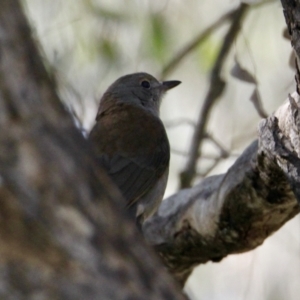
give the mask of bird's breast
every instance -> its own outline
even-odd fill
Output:
[[[169,144],[164,126],[160,119],[150,112],[139,107],[124,104],[122,105],[116,105],[100,116],[94,130],[100,146],[101,148],[101,152],[113,155],[121,152],[126,154],[145,155],[161,151],[169,151]]]

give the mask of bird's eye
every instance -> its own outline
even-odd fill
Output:
[[[141,82],[141,86],[148,89],[150,88],[150,82],[145,80]]]

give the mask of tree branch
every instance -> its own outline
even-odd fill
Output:
[[[299,206],[295,198],[300,199],[299,182],[300,166],[299,135],[300,114],[295,114],[295,110],[299,110],[300,100],[296,93],[292,96],[297,106],[290,104],[289,100],[277,111],[275,115],[261,121],[259,129],[259,140],[252,143],[229,170],[226,174],[206,178],[199,184],[192,188],[185,189],[165,200],[160,207],[158,211],[144,226],[144,233],[147,239],[156,249],[170,271],[183,285],[195,266],[211,261],[218,261],[230,254],[239,253],[249,251],[262,244],[264,240],[299,212]]]
[[[167,77],[181,62],[184,58],[188,55],[197,47],[207,39],[210,34],[226,22],[234,17],[239,8],[238,8],[227,13],[220,18],[215,22],[208,27],[202,32],[201,32],[172,58],[170,62],[164,67],[161,73],[160,78],[163,79]]]
[[[162,257],[165,265],[183,285],[194,267],[208,261],[218,261],[230,254],[248,251],[262,244],[264,240],[299,212],[300,192],[300,101],[299,93],[300,23],[300,1],[281,0],[293,45],[297,54],[297,69],[296,80],[298,93],[294,93],[272,116],[260,122],[258,140],[249,146],[226,174],[209,177],[193,188],[185,189],[165,200],[154,217],[144,225],[144,233],[149,242],[154,246]],[[197,143],[194,142],[194,164],[197,156]],[[204,128],[201,133],[203,138]]]
[[[221,77],[221,72],[223,65],[235,39],[239,32],[241,23],[245,16],[249,8],[249,6],[245,4],[241,4],[237,11],[234,13],[230,27],[225,37],[214,66],[211,73],[210,80],[210,86],[208,91],[198,118],[197,125],[195,130],[193,136],[188,159],[185,169],[181,174],[181,188],[190,187],[195,176],[196,172],[197,159],[201,156],[201,145],[206,133],[206,128],[210,113],[213,106],[222,94],[225,87],[225,81]]]

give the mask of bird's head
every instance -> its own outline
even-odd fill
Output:
[[[136,73],[123,76],[118,79],[110,86],[102,97],[102,101],[106,101],[113,96],[112,98],[117,99],[122,102],[143,107],[150,110],[157,115],[159,115],[159,109],[162,98],[166,91],[180,84],[181,82],[176,80],[168,81],[159,81],[151,75],[146,73]]]

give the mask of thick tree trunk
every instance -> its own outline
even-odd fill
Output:
[[[183,190],[179,193],[165,200],[155,215],[144,226],[144,234],[149,241],[158,251],[171,273],[183,284],[190,274],[195,266],[210,261],[218,261],[230,254],[249,251],[262,244],[264,240],[299,212],[299,206],[295,198],[300,199],[299,183],[300,165],[299,131],[296,131],[300,116],[294,113],[300,111],[300,97],[295,92],[293,100],[289,100],[277,111],[275,115],[261,121],[259,128],[259,140],[252,143],[229,170],[226,174],[209,177],[193,188]]]
[[[139,234],[136,229],[118,209],[120,197],[103,173],[97,169],[86,141],[74,126],[70,117],[61,104],[55,92],[55,88],[47,74],[31,37],[30,30],[17,0],[3,0],[0,4],[0,222],[0,299],[184,299],[180,290]]]

